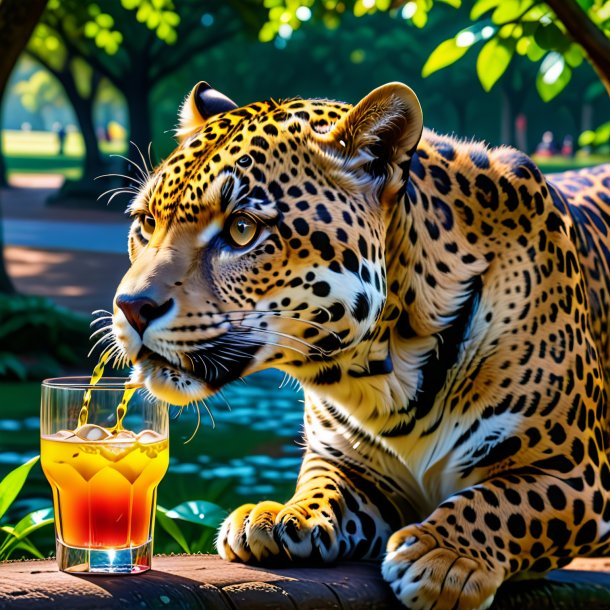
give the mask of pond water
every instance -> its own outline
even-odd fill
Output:
[[[270,499],[285,501],[292,494],[302,454],[301,437],[303,415],[302,394],[287,386],[280,387],[284,375],[274,371],[266,371],[234,383],[223,390],[224,398],[217,396],[207,401],[214,418],[215,428],[208,414],[202,408],[200,429],[188,443],[197,425],[197,416],[193,409],[185,410],[170,423],[170,469],[159,488],[158,502],[168,509],[187,500],[208,500],[230,510],[242,503]],[[13,468],[39,453],[39,384],[0,384],[0,478]],[[50,489],[38,464],[33,470],[19,498],[7,516],[10,521],[33,508],[49,505],[51,501]]]

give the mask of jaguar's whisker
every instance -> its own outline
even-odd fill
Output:
[[[340,339],[337,333],[327,328],[323,324],[304,318],[298,318],[290,316],[285,316],[277,314],[271,314],[276,318],[284,320],[290,320],[290,321],[303,323],[320,330],[328,334],[333,336],[339,340]],[[262,315],[270,315],[266,313]]]
[[[89,336],[89,340],[92,340],[94,336],[98,335],[100,333],[107,332],[105,333],[112,332],[112,326],[110,325],[106,325],[96,330]]]
[[[221,388],[219,389],[218,390],[218,394],[221,396],[227,407],[228,411],[231,411],[232,409],[230,404],[225,394]]]
[[[112,197],[119,193],[133,194],[135,195],[139,192],[135,189],[130,187],[115,187],[105,191],[98,196],[96,200],[98,201],[108,194],[113,193]]]
[[[106,174],[103,174],[98,176],[93,179],[97,180],[102,178],[117,177],[132,181],[141,186],[143,185],[143,183],[135,177],[124,174],[116,173],[110,173]]]
[[[261,328],[248,326],[243,324],[240,324],[241,327],[251,329],[257,332],[276,335],[296,342],[301,344],[305,346],[309,349],[319,353],[323,355],[329,355],[333,352],[329,352],[304,340],[305,339],[298,338],[282,332],[266,328],[265,329]]]
[[[150,177],[150,172],[151,170],[149,169],[143,154],[141,150],[138,145],[134,142],[130,140],[130,144],[134,146],[138,153],[142,162],[147,177]]]
[[[137,169],[143,180],[141,184],[145,187],[146,181],[150,178],[150,174],[145,172],[138,164],[131,159],[123,155],[116,153],[109,156],[114,157],[120,158],[132,165]]]
[[[104,335],[96,341],[96,342],[91,348],[87,355],[88,359],[92,354],[98,345],[102,344],[110,339],[111,340],[113,339],[112,335],[113,334],[109,333]]]
[[[109,311],[104,309],[99,309],[92,311],[91,314],[94,315],[101,313],[109,315],[112,315],[112,312]]]
[[[151,170],[152,171],[154,167],[154,164],[151,157],[152,141],[150,141],[147,148],[147,154],[149,163]]]
[[[101,322],[106,320],[110,320],[113,318],[110,316],[103,316],[105,317],[100,317],[93,319],[90,323],[90,327],[99,322]],[[112,326],[111,325],[111,323],[106,323],[108,324],[105,324],[104,328]]]

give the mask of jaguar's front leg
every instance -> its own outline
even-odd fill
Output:
[[[580,477],[562,479],[551,475],[535,474],[506,474],[456,494],[440,505],[425,521],[402,528],[392,535],[388,543],[388,552],[382,566],[384,576],[400,600],[411,610],[470,610],[487,608],[492,603],[496,590],[504,580],[518,573],[540,576],[552,569],[567,564],[576,554],[589,554],[598,545],[602,527],[609,529],[609,523],[602,524],[594,508],[595,498],[601,494],[602,484],[596,491]]]
[[[228,560],[259,561],[287,558],[293,560],[321,560],[326,563],[342,558],[380,558],[384,552],[388,538],[401,519],[398,509],[390,497],[355,470],[344,463],[334,462],[309,451],[302,465],[295,494],[285,505],[270,501],[245,505],[235,510],[225,521],[218,535],[217,546],[220,555]]]

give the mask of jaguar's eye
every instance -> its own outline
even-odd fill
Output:
[[[156,222],[153,216],[149,215],[142,214],[139,216],[140,226],[140,230],[142,235],[147,241],[151,239],[153,233],[154,233]]]
[[[246,154],[241,157],[237,160],[237,164],[242,167],[248,167],[252,162],[252,158],[248,155]]]
[[[238,214],[230,220],[227,232],[227,236],[231,244],[236,247],[243,248],[252,243],[257,236],[259,231],[259,224],[251,217],[244,214]]]

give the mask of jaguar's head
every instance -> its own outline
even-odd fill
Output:
[[[128,209],[133,219],[129,237],[131,266],[118,287],[114,301],[113,335],[135,367],[135,373],[154,395],[177,405],[205,397],[235,378],[270,366],[295,372],[321,360],[334,358],[363,340],[383,311],[386,295],[383,207],[403,185],[402,172],[422,132],[422,114],[416,95],[406,86],[395,82],[374,90],[355,106],[324,100],[267,101],[240,107],[202,81],[192,90],[181,109],[177,149],[156,169]]]

